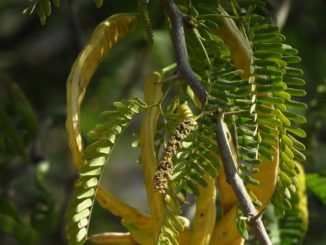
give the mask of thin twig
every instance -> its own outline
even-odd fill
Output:
[[[163,84],[167,84],[166,83],[174,81],[178,79],[179,77],[179,75],[178,74],[174,74],[170,76],[165,78],[162,82]]]
[[[177,63],[177,68],[180,75],[182,77],[186,80],[191,88],[199,98],[203,105],[206,101],[207,97],[207,93],[204,88],[198,80],[195,75],[189,63],[188,55],[184,33],[184,24],[186,19],[184,13],[180,12],[176,5],[171,1],[162,1],[168,16],[171,22],[172,39]]]
[[[224,126],[223,118],[222,116],[217,119],[217,132],[216,136],[219,147],[221,152],[223,165],[227,181],[232,187],[239,201],[241,208],[245,215],[249,219],[249,223],[253,229],[256,235],[261,242],[261,244],[268,245],[272,245],[271,241],[266,231],[263,223],[260,217],[250,198],[241,178],[240,177],[237,171],[235,161],[231,152],[230,146],[227,139],[226,132]]]

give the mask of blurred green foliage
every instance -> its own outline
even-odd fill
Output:
[[[64,125],[65,117],[65,82],[74,59],[96,25],[107,16],[120,12],[134,12],[138,9],[136,1],[104,1],[102,8],[98,9],[92,0],[73,0],[61,1],[61,7],[54,10],[44,26],[40,25],[37,15],[22,15],[22,11],[30,6],[31,2],[20,0],[0,0],[0,75],[0,202],[0,244],[65,244],[63,228],[64,219],[63,215],[72,192],[74,173],[71,166]],[[283,31],[289,43],[300,51],[308,95],[305,99],[309,106],[307,113],[308,122],[306,126],[308,151],[308,160],[305,166],[306,172],[318,172],[320,177],[326,177],[326,24],[326,2],[321,0],[310,1],[298,0],[292,2],[290,12]],[[150,12],[154,33],[154,44],[151,48],[147,44],[145,30],[139,31],[139,35],[119,43],[97,72],[86,98],[82,114],[83,126],[82,131],[86,132],[99,121],[100,112],[108,108],[114,100],[131,95],[140,95],[144,80],[149,71],[172,62],[170,37],[159,30],[163,23],[164,17],[159,8],[158,1],[149,2],[155,11]],[[123,140],[125,147],[119,147],[113,155],[113,165],[107,173],[108,177],[105,186],[120,198],[144,210],[146,201],[140,169],[134,162],[138,149],[129,149],[134,137],[128,134]],[[310,245],[326,243],[326,235],[323,231],[326,226],[326,208],[318,197],[309,192],[309,228],[305,243]],[[91,224],[92,233],[123,229],[114,216],[96,207],[94,213],[97,219],[96,224]]]

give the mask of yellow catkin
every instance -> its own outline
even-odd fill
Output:
[[[180,148],[182,141],[186,138],[189,133],[195,126],[195,121],[190,118],[182,121],[177,127],[174,134],[170,139],[166,148],[164,151],[154,176],[154,187],[157,192],[164,194],[167,190],[170,177],[172,177],[174,170],[173,162],[173,157],[176,153],[178,148]]]

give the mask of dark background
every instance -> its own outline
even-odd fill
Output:
[[[33,186],[32,176],[40,161],[45,159],[49,164],[49,169],[46,173],[44,181],[55,204],[55,215],[52,228],[47,231],[45,236],[40,244],[64,244],[63,227],[63,214],[70,195],[75,174],[70,162],[70,157],[64,125],[65,121],[65,82],[75,58],[97,24],[110,15],[121,12],[133,12],[137,10],[136,1],[104,1],[103,8],[97,9],[92,0],[72,0],[62,1],[60,8],[53,8],[52,16],[48,18],[45,26],[41,26],[36,15],[28,16],[22,15],[22,11],[30,3],[22,0],[0,0],[0,71],[1,79],[16,82],[23,90],[37,115],[39,126],[36,137],[31,144],[38,147],[29,147],[29,152],[34,160],[29,165],[16,158],[11,158],[15,165],[8,171],[1,162],[0,193],[3,197],[11,199],[18,208],[20,214],[27,223],[32,208],[34,195],[37,191]],[[306,141],[308,148],[308,159],[305,165],[306,172],[317,172],[326,175],[326,21],[326,2],[321,0],[308,1],[297,0],[292,3],[289,15],[283,30],[289,44],[298,49],[302,58],[301,67],[305,73],[307,96],[303,99],[309,106],[307,114],[308,123],[304,126],[308,134]],[[156,0],[152,2],[155,31],[156,44],[149,49],[142,32],[127,40],[122,41],[104,62],[96,73],[86,97],[82,112],[83,130],[84,134],[100,120],[100,112],[109,108],[114,100],[142,94],[142,85],[147,74],[153,69],[169,64],[172,60],[170,39],[167,34],[158,29],[163,18]],[[136,137],[127,133],[113,155],[111,164],[107,169],[104,180],[106,188],[125,201],[143,210],[147,210],[146,199],[140,167],[137,163],[138,150],[129,146]],[[318,198],[309,193],[309,228],[305,244],[326,244],[326,235],[324,231],[326,226],[326,208]],[[118,219],[96,206],[90,233],[119,230],[123,230]],[[0,245],[16,244],[14,240],[0,231]]]

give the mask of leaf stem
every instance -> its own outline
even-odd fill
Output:
[[[170,71],[175,69],[177,66],[177,65],[178,64],[174,63],[166,67],[164,67],[161,71],[164,76],[167,72],[171,72]]]
[[[253,204],[241,178],[237,172],[235,160],[231,152],[230,146],[228,142],[225,128],[226,126],[223,120],[223,116],[219,116],[217,123],[217,131],[216,136],[219,147],[221,153],[223,166],[225,173],[227,181],[231,186],[236,195],[239,202],[242,210],[247,218],[249,219],[249,223],[253,229],[258,239],[260,240],[261,244],[268,245],[272,245],[270,238],[269,238],[259,214]]]

